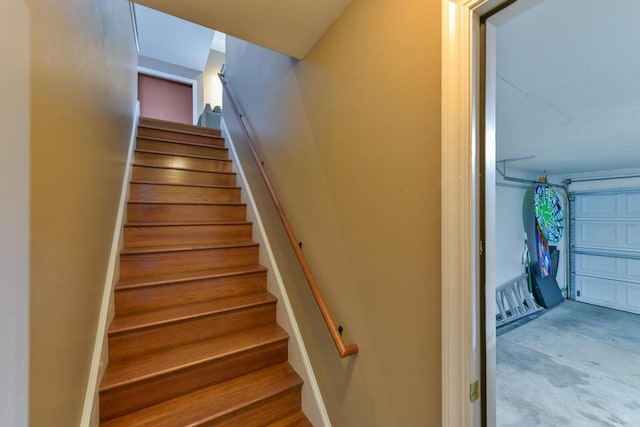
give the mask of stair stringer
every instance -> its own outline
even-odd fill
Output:
[[[267,290],[278,299],[277,310],[277,323],[290,335],[289,348],[289,362],[304,381],[302,388],[302,410],[315,427],[331,427],[331,423],[299,328],[282,278],[280,273],[259,212],[234,144],[223,117],[221,123],[221,129],[226,145],[229,149],[229,156],[233,161],[233,169],[240,181],[242,202],[247,204],[247,220],[254,222],[253,233],[253,240],[259,243],[259,255],[260,263],[268,268],[267,279]]]

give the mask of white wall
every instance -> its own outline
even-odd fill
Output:
[[[222,86],[218,76],[217,75],[225,61],[225,54],[215,50],[210,50],[210,51],[204,75],[204,104],[210,104],[212,109],[217,105],[222,106]]]
[[[0,70],[0,91],[2,98],[0,105],[0,137],[3,153],[0,157],[0,268],[2,275],[0,290],[0,340],[2,347],[0,354],[0,426],[26,427],[28,423],[29,309],[29,116],[30,71],[29,38],[30,19],[27,6],[23,0],[8,0],[3,3],[0,15],[0,49],[4,62]]]

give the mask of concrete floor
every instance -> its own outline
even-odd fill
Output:
[[[497,337],[497,427],[514,427],[573,426],[577,427],[640,426],[640,316],[623,312],[571,301],[566,301],[536,319]]]

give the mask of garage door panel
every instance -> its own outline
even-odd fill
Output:
[[[580,292],[579,301],[613,304],[618,304],[619,300],[619,287],[617,283],[611,280],[578,276],[577,281],[577,288]]]
[[[576,215],[582,217],[619,216],[618,196],[615,194],[607,194],[603,195],[597,195],[585,197],[582,197],[580,203],[576,203],[577,209]]]
[[[620,274],[621,272],[616,259],[615,258],[589,255],[577,255],[576,270],[577,273],[595,274]]]
[[[576,300],[637,313],[640,313],[640,190],[612,193],[598,193],[576,194],[574,202],[574,215],[571,222],[572,238],[572,251],[573,267],[572,276]]]
[[[639,260],[629,259],[631,260],[627,260],[627,276],[640,282],[640,260]]]
[[[640,224],[627,224],[625,232],[626,235],[627,245],[629,248],[640,249]]]
[[[640,193],[636,193],[632,194],[626,194],[626,212],[628,216],[640,217]]]

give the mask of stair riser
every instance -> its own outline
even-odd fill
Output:
[[[190,392],[205,387],[214,385],[269,365],[286,361],[288,356],[287,342],[285,340],[271,344],[220,360],[212,361],[158,377],[103,392],[100,393],[101,403],[101,419],[105,421],[143,408]]]
[[[232,164],[230,161],[206,159],[152,153],[142,152],[135,152],[134,163],[138,164],[151,166],[170,167],[205,170],[213,172],[232,172]]]
[[[271,423],[289,414],[294,411],[299,410],[301,406],[301,386],[296,386],[268,399],[258,402],[250,407],[239,410],[223,418],[197,424],[198,427],[208,427],[212,426],[221,427],[235,427],[239,426],[248,427],[264,427],[266,424]]]
[[[202,172],[173,169],[167,169],[138,166],[133,166],[132,171],[132,180],[166,184],[179,184],[235,186],[236,182],[236,175],[232,173]]]
[[[208,301],[214,299],[245,295],[266,290],[266,272],[234,276],[197,280],[187,282],[173,283],[138,288],[115,290],[115,310],[116,316],[122,314],[144,310],[156,309],[176,305]]]
[[[139,123],[142,127],[147,126],[155,128],[164,129],[175,131],[193,132],[207,135],[220,136],[221,134],[220,129],[216,129],[207,127],[203,127],[173,122],[168,122],[156,119],[153,119],[144,117],[140,117]]]
[[[247,329],[269,324],[275,322],[275,303],[270,303],[253,307],[186,320],[168,325],[149,328],[115,334],[109,333],[109,360],[116,360],[130,357],[148,352],[181,345],[236,332]]]
[[[226,148],[188,145],[169,142],[146,139],[138,137],[136,144],[136,148],[142,150],[159,151],[178,155],[182,154],[204,156],[224,159],[228,159],[228,151]]]
[[[222,147],[224,146],[224,139],[220,137],[212,136],[197,135],[178,132],[170,130],[138,127],[138,137],[147,137],[160,138],[179,141]]]
[[[124,232],[124,247],[128,248],[136,247],[191,244],[208,243],[233,243],[250,241],[252,237],[252,224],[229,224],[225,225],[191,225],[169,226],[165,225],[137,227],[125,227]]]
[[[129,222],[196,222],[219,221],[244,221],[246,217],[246,205],[232,205],[228,206],[224,205],[161,205],[128,203],[127,217]]]
[[[132,183],[130,186],[130,202],[161,202],[184,203],[239,203],[241,200],[240,188],[220,188],[194,187],[167,185],[139,184]]]
[[[258,246],[249,246],[245,247],[219,248],[171,252],[130,254],[120,254],[120,274],[122,278],[140,277],[150,275],[155,275],[177,273],[189,271],[216,268],[240,266],[258,263]]]

